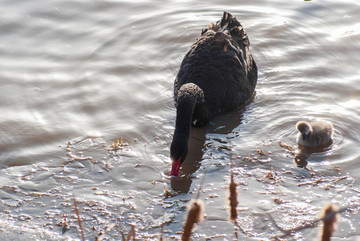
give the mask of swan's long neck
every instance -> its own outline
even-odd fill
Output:
[[[174,135],[174,139],[182,139],[181,141],[187,142],[189,138],[190,134],[191,125],[194,108],[195,108],[196,100],[189,100],[191,101],[186,101],[178,103],[177,109],[176,120]]]
[[[182,86],[178,91],[176,99],[177,107],[176,121],[175,128],[171,150],[172,155],[174,155],[173,158],[177,158],[182,156],[182,161],[187,156],[188,146],[192,121],[195,108],[198,103],[204,103],[204,94],[202,90],[197,85],[192,83],[189,83]]]
[[[177,107],[176,124],[175,129],[174,138],[178,135],[180,135],[179,138],[184,137],[188,140],[190,135],[191,124],[193,117],[194,110],[197,103],[204,102],[204,95],[202,90],[197,85],[192,83],[189,83],[184,85],[179,89],[176,102],[177,102]]]

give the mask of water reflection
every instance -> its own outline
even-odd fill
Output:
[[[205,224],[198,226],[194,234],[198,240],[220,240],[219,233],[231,236],[234,232],[234,226],[224,219],[228,180],[228,146],[242,158],[236,160],[235,177],[239,184],[240,212],[238,223],[257,240],[267,240],[269,235],[300,226],[316,217],[319,209],[326,201],[334,201],[342,206],[359,205],[360,116],[359,27],[359,3],[355,1],[243,1],[147,1],[76,1],[68,0],[62,1],[1,1],[2,17],[0,27],[2,38],[0,45],[0,112],[0,181],[0,235],[3,241],[40,237],[45,240],[71,240],[80,238],[71,198],[71,192],[77,196],[86,239],[91,241],[106,229],[104,240],[121,240],[120,230],[126,234],[130,223],[135,224],[137,240],[156,240],[160,223],[165,222],[165,240],[178,238],[186,212],[183,206],[193,195],[206,168],[206,186],[201,195],[205,202],[208,218]],[[171,186],[185,194],[163,200],[164,185],[171,185],[160,173],[170,169],[169,148],[173,131],[175,111],[172,101],[173,81],[184,53],[209,23],[218,20],[224,10],[230,10],[245,26],[251,41],[251,49],[259,67],[259,77],[256,100],[244,111],[239,110],[216,118],[206,127],[192,129],[190,154],[181,171],[182,180],[172,180]],[[327,119],[336,126],[334,144],[328,149],[312,151],[298,150],[298,164],[293,163],[294,155],[278,145],[277,140],[295,146],[295,124],[300,114],[313,119]],[[359,212],[358,206],[343,216],[336,234],[338,239],[351,240],[358,234]],[[130,149],[111,154],[109,148],[115,137],[129,140],[138,139],[140,143],[131,145]],[[317,231],[315,226],[295,233],[292,239],[311,240]],[[70,218],[71,229],[63,234],[57,225],[64,215]],[[272,167],[277,170],[279,182],[274,185],[264,178]],[[266,156],[250,161],[243,157],[257,157],[256,146],[263,150]],[[76,142],[80,137],[90,137],[91,142]],[[239,241],[252,239],[239,232]],[[312,174],[298,165],[314,169]],[[328,159],[340,169],[334,169]],[[109,230],[112,224],[121,225]],[[69,139],[74,144],[67,148]],[[347,177],[335,182],[340,177]]]
[[[294,161],[297,166],[298,167],[302,168],[306,168],[308,163],[308,161],[307,161],[311,156],[312,154],[319,153],[324,153],[324,154],[331,149],[332,145],[332,143],[329,144],[321,146],[312,147],[304,146],[300,146],[299,144],[299,150],[296,154],[294,158]]]
[[[206,148],[206,135],[212,133],[210,134],[215,134],[228,135],[234,131],[242,122],[243,114],[246,110],[246,106],[250,104],[254,99],[255,93],[251,98],[246,104],[231,112],[220,115],[214,118],[208,125],[201,127],[192,128],[188,155],[181,168],[180,173],[181,178],[171,179],[171,186],[173,190],[179,193],[187,193],[190,189],[192,182],[192,178],[194,173],[200,168],[201,164],[202,157],[204,153],[204,148]],[[221,143],[228,147],[230,140],[229,138]],[[236,132],[232,138],[237,136]],[[227,149],[231,149],[230,145]]]

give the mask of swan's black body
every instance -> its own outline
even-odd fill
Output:
[[[215,24],[209,25],[207,29],[203,30],[201,36],[191,47],[182,62],[174,84],[174,95],[177,109],[177,113],[175,130],[171,147],[171,157],[173,161],[173,168],[171,174],[177,176],[181,163],[185,160],[188,150],[188,146],[191,124],[200,125],[207,123],[212,117],[219,114],[233,109],[245,103],[253,94],[257,81],[257,66],[252,56],[249,51],[249,40],[240,23],[229,12],[224,12],[223,18]]]

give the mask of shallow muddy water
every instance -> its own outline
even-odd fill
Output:
[[[81,236],[73,201],[75,196],[85,239],[122,240],[122,233],[127,234],[134,225],[137,240],[158,240],[161,231],[165,240],[180,240],[188,202],[199,194],[205,205],[205,220],[194,228],[193,240],[234,240],[236,231],[239,240],[273,240],[276,236],[288,240],[310,240],[317,237],[320,227],[318,223],[306,228],[301,227],[317,219],[321,208],[330,201],[345,209],[333,240],[356,240],[360,235],[360,164],[360,58],[360,5],[355,1],[226,1],[222,3],[191,1],[14,1],[2,0],[0,22],[0,236],[2,240],[18,240],[28,238],[39,240],[80,240]],[[193,129],[190,152],[180,173],[182,178],[169,180],[170,165],[169,148],[174,130],[175,110],[173,99],[173,82],[183,56],[207,25],[220,19],[224,10],[229,11],[240,20],[247,32],[251,43],[250,49],[260,71],[255,96],[246,106],[217,117],[207,126]],[[335,128],[334,142],[330,147],[315,153],[301,153],[297,146],[295,123],[300,119],[309,120],[323,119],[332,122]],[[233,175],[238,183],[238,229],[228,219],[227,200],[231,158]],[[301,169],[294,163],[294,155],[303,156]],[[286,230],[299,229],[287,236]]]

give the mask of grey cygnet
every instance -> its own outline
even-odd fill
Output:
[[[300,132],[297,138],[297,143],[302,146],[312,147],[328,145],[331,144],[332,140],[333,140],[334,130],[333,126],[330,122],[326,121],[319,121],[311,122],[303,121],[299,121],[296,125],[297,130]]]

